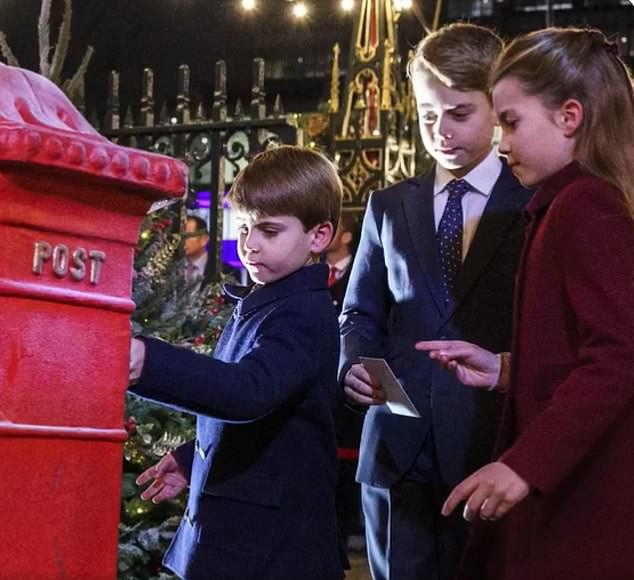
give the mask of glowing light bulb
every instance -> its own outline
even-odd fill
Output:
[[[342,0],[341,3],[341,7],[344,11],[348,12],[352,10],[354,7],[354,0]]]
[[[256,5],[256,4],[255,0],[241,0],[241,5],[244,10],[250,11],[254,9]]]
[[[301,19],[302,18],[306,17],[308,10],[306,6],[303,2],[298,2],[293,5],[293,12],[294,16]]]
[[[412,6],[412,1],[410,0],[394,0],[394,6],[397,11],[406,10],[411,8]]]

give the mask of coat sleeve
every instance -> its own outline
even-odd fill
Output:
[[[546,409],[535,418],[501,459],[543,494],[551,493],[598,445],[610,437],[616,422],[634,420],[634,255],[634,221],[614,191],[580,191],[557,207],[558,247],[551,250],[558,253],[565,284],[562,295],[569,302],[577,327],[570,330],[578,343],[576,367],[556,389]]]
[[[371,194],[363,222],[359,245],[355,256],[340,316],[341,352],[339,375],[341,381],[353,363],[358,363],[358,356],[382,356],[384,338],[387,331],[387,321],[390,304],[387,273],[381,236],[383,213],[379,192]]]
[[[291,309],[280,309],[268,315],[261,325],[258,339],[251,351],[238,362],[225,362],[155,339],[146,339],[146,361],[139,381],[129,389],[139,396],[169,405],[188,412],[215,417],[227,421],[244,422],[253,421],[268,415],[289,400],[301,396],[322,378],[325,347],[320,339],[326,331],[314,314]]]

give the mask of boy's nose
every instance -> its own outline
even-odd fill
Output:
[[[249,235],[245,238],[244,243],[244,248],[246,252],[250,253],[257,252],[258,250],[258,246],[257,241],[254,236],[250,235]]]
[[[444,139],[450,140],[454,136],[450,126],[451,124],[445,115],[441,115],[438,119],[437,124],[437,133]]]

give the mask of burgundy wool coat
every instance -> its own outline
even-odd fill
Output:
[[[542,184],[527,206],[529,225],[516,285],[512,381],[497,443],[503,452],[499,458],[532,486],[529,496],[498,522],[474,524],[459,578],[466,580],[634,580],[634,223],[619,192],[604,181],[588,174],[573,162]]]

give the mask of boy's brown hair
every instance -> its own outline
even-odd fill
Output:
[[[410,77],[418,70],[427,70],[448,87],[461,91],[480,91],[489,94],[489,80],[490,72],[503,48],[503,41],[496,33],[487,28],[473,24],[460,22],[447,25],[428,35],[421,40],[408,64],[408,73]]]
[[[286,215],[297,217],[307,231],[324,222],[331,222],[335,232],[339,222],[342,199],[342,185],[335,166],[323,155],[313,150],[295,146],[283,146],[258,153],[239,174],[235,180],[228,195],[229,202],[247,212],[271,216]]]

